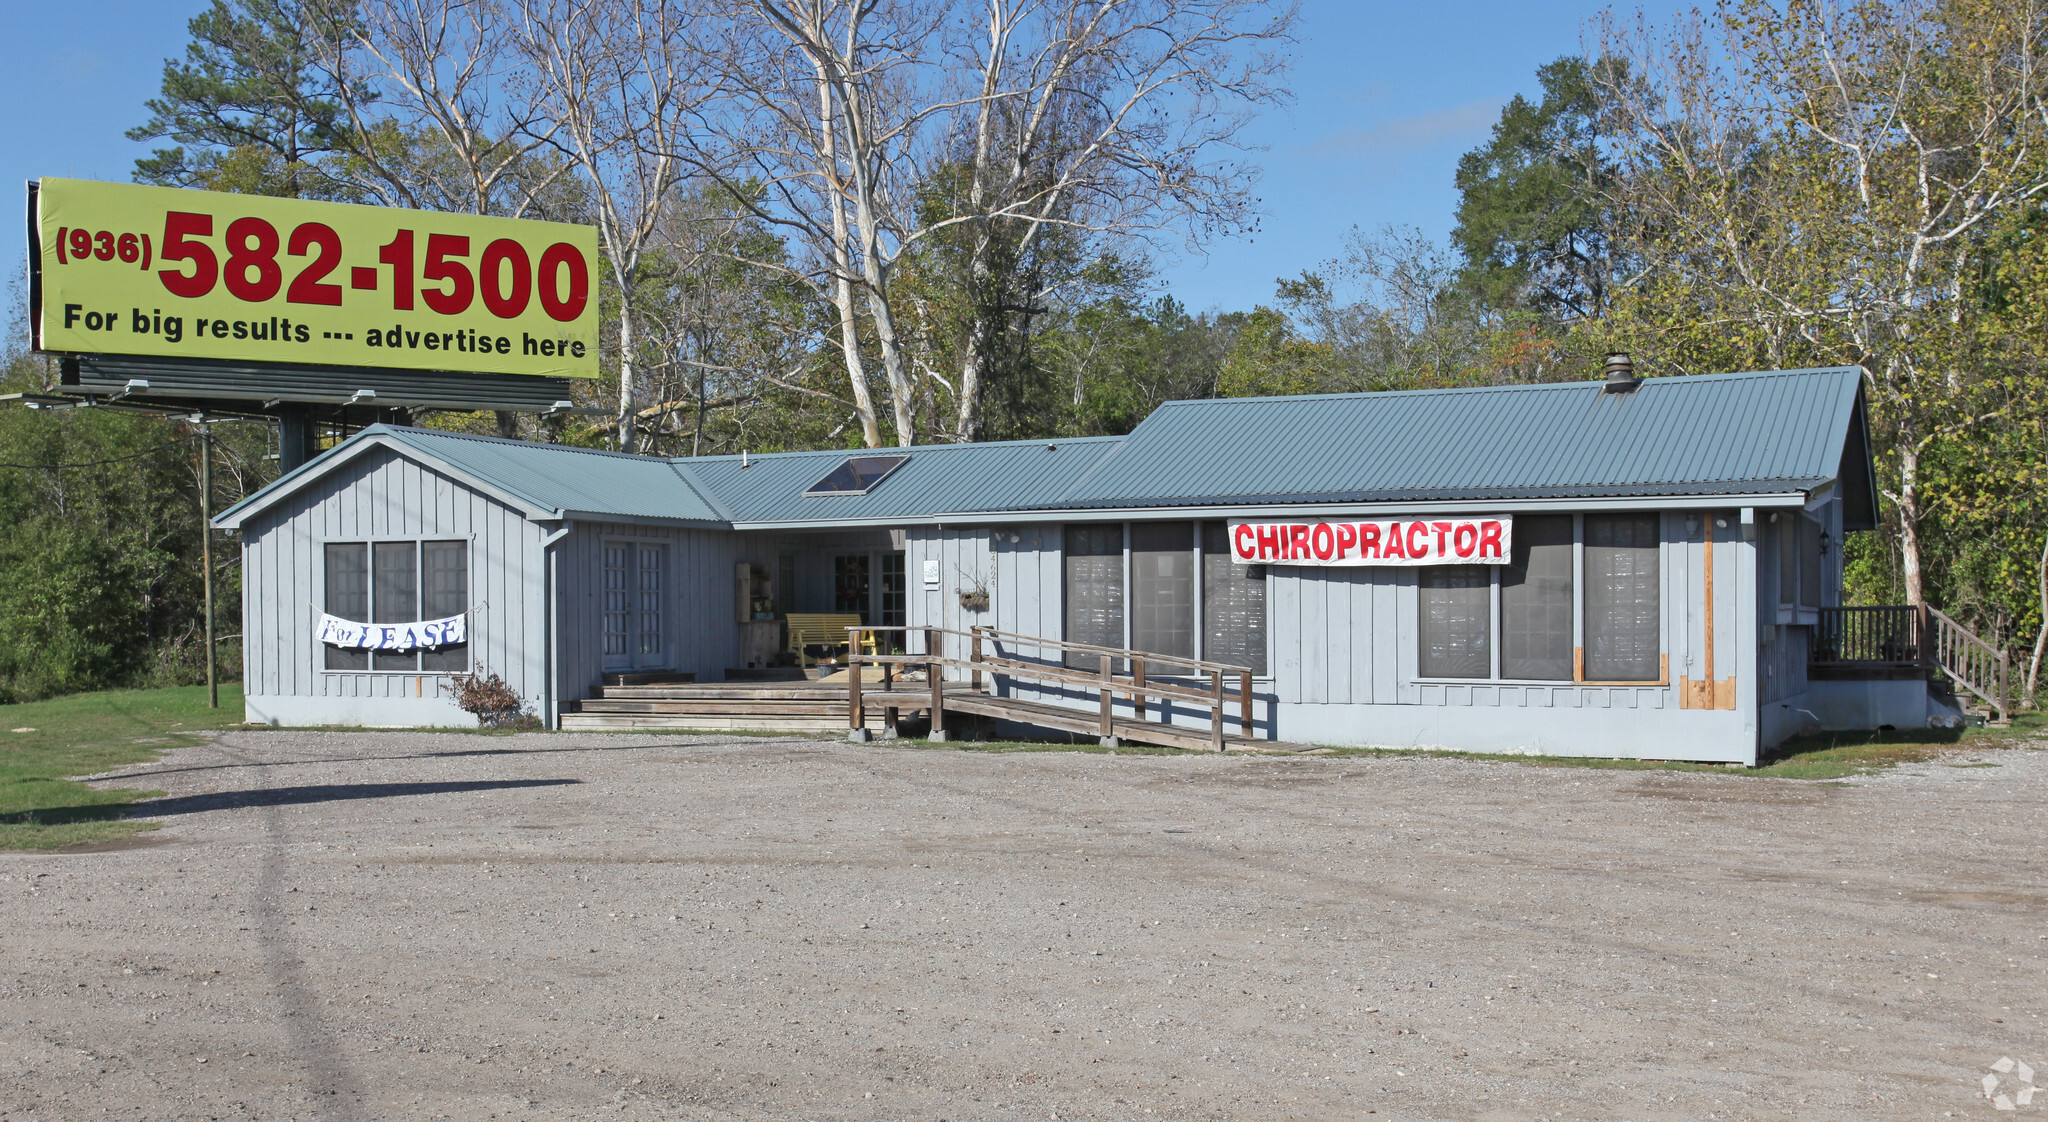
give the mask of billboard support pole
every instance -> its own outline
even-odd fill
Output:
[[[313,442],[313,425],[309,410],[303,405],[280,405],[277,419],[280,474],[287,473],[301,466],[311,458]]]
[[[214,592],[214,577],[211,546],[211,468],[213,457],[213,440],[211,425],[202,421],[198,426],[201,439],[200,489],[200,508],[202,519],[202,557],[206,653],[205,658],[209,708],[220,708],[217,670]]]

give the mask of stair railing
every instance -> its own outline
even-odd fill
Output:
[[[1938,609],[1926,605],[1925,610],[1931,623],[1935,665],[1951,678],[1994,710],[2000,723],[2010,721],[2010,661],[2007,653],[1993,646]]]

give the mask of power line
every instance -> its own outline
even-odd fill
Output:
[[[180,438],[129,456],[67,464],[21,464],[0,462],[0,468],[8,468],[20,470],[59,470],[108,465],[127,462],[146,457],[185,442],[188,438]]]

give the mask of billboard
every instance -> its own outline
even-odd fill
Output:
[[[1240,565],[1277,564],[1332,567],[1369,566],[1430,566],[1450,564],[1508,564],[1512,553],[1512,515],[1487,517],[1454,517],[1383,520],[1294,522],[1234,522],[1230,526],[1233,560]]]
[[[44,177],[30,186],[31,321],[37,350],[66,353],[593,378],[598,372],[595,228],[579,225]]]

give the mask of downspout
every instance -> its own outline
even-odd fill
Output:
[[[557,555],[552,548],[573,531],[574,522],[564,518],[559,529],[543,537],[540,544],[544,557],[543,619],[545,658],[543,685],[544,726],[550,731],[559,730],[558,649],[557,604],[556,587],[558,576]]]

